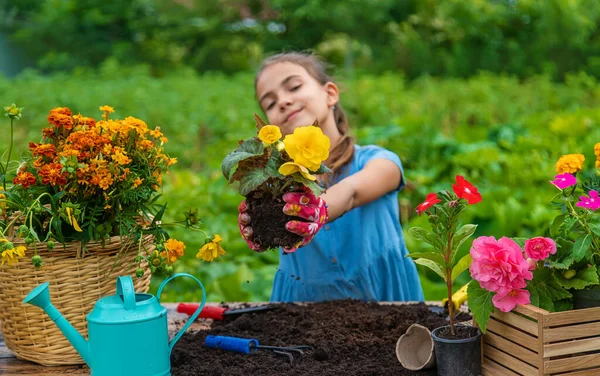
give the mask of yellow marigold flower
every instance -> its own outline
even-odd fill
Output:
[[[211,262],[219,256],[227,254],[219,243],[222,239],[219,234],[215,234],[212,240],[208,242],[201,248],[195,258],[200,258],[206,261]]]
[[[279,127],[274,125],[266,125],[259,130],[258,137],[264,143],[269,145],[279,140],[282,136],[282,134]]]
[[[1,255],[2,261],[0,265],[4,265],[6,263],[9,265],[11,265],[17,262],[18,262],[18,257],[24,257],[25,255],[26,247],[24,246],[20,246],[13,248],[4,250]]]
[[[126,156],[126,152],[117,152],[111,157],[113,161],[117,162],[117,164],[122,165],[130,164],[131,160],[130,158]]]
[[[133,187],[136,188],[141,185],[144,179],[142,179],[138,177],[139,178],[136,178],[134,182]]]
[[[299,171],[303,177],[314,182],[317,178],[309,172],[307,168],[303,166],[293,162],[288,162],[281,165],[278,171],[282,174],[286,176],[291,175]]]
[[[581,171],[583,166],[585,159],[584,155],[580,154],[569,154],[567,155],[563,155],[557,162],[555,166],[556,170],[558,174],[567,173],[575,173]]]
[[[4,209],[8,208],[7,207],[6,202],[3,201],[6,200],[6,195],[2,193],[0,193],[0,213],[2,213]],[[0,191],[3,191],[3,187],[0,187]]]
[[[321,163],[326,160],[329,156],[330,141],[328,137],[324,135],[320,128],[315,126],[300,127],[295,129],[293,134],[286,136],[283,141],[287,152],[294,162],[307,168],[311,171],[317,171],[320,167]]]
[[[114,112],[114,108],[111,106],[105,105],[98,108],[100,109],[98,110],[110,113],[112,113]]]
[[[169,158],[167,161],[167,166],[171,166],[175,164],[176,162],[177,164],[177,158]]]
[[[171,264],[175,262],[180,257],[184,256],[184,251],[186,247],[184,243],[181,241],[176,240],[171,238],[172,239],[167,240],[164,244],[166,251],[161,252],[161,256],[167,259]]]
[[[594,146],[594,154],[598,157],[600,157],[600,143],[596,143]]]

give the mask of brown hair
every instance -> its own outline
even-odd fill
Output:
[[[341,135],[339,142],[333,148],[330,153],[329,157],[325,163],[332,170],[334,176],[338,175],[343,167],[347,166],[352,159],[354,152],[355,139],[351,136],[346,114],[341,106],[338,102],[334,107],[333,113],[337,128]],[[265,68],[276,63],[287,62],[299,65],[306,69],[306,71],[322,85],[328,82],[334,82],[332,78],[326,71],[326,65],[320,58],[313,54],[302,53],[298,52],[288,52],[279,54],[269,57],[264,61],[255,78],[255,88],[260,75]]]

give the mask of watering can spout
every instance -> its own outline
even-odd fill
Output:
[[[46,282],[33,289],[25,298],[23,302],[42,308],[57,326],[91,369],[91,356],[89,344],[85,339],[63,316],[52,304],[50,300],[50,296],[48,287],[50,283]]]

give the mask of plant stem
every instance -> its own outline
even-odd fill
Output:
[[[8,169],[11,157],[12,149],[13,145],[14,125],[14,119],[11,118],[10,131],[10,139],[8,155],[5,172],[5,177],[3,181],[3,187],[6,192],[6,182],[8,175]]]
[[[451,335],[455,337],[454,324],[454,305],[452,299],[452,290],[451,269],[447,267],[446,272],[447,285],[448,297],[448,307],[450,322],[450,327]]]

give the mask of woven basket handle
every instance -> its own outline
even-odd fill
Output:
[[[191,278],[196,281],[199,285],[201,289],[202,293],[202,300],[195,312],[193,313],[179,332],[175,336],[169,344],[169,349],[171,353],[174,346],[187,329],[197,318],[200,314],[206,302],[206,292],[204,287],[202,283],[195,277],[189,274],[185,273],[177,273],[172,276],[161,283],[158,289],[157,294],[157,298],[160,303],[160,299],[163,287],[169,282],[174,279],[178,277],[187,277]]]
[[[116,294],[123,299],[126,310],[134,310],[136,306],[136,299],[135,295],[134,286],[131,276],[127,275],[128,276],[121,276],[117,277],[116,288]]]

